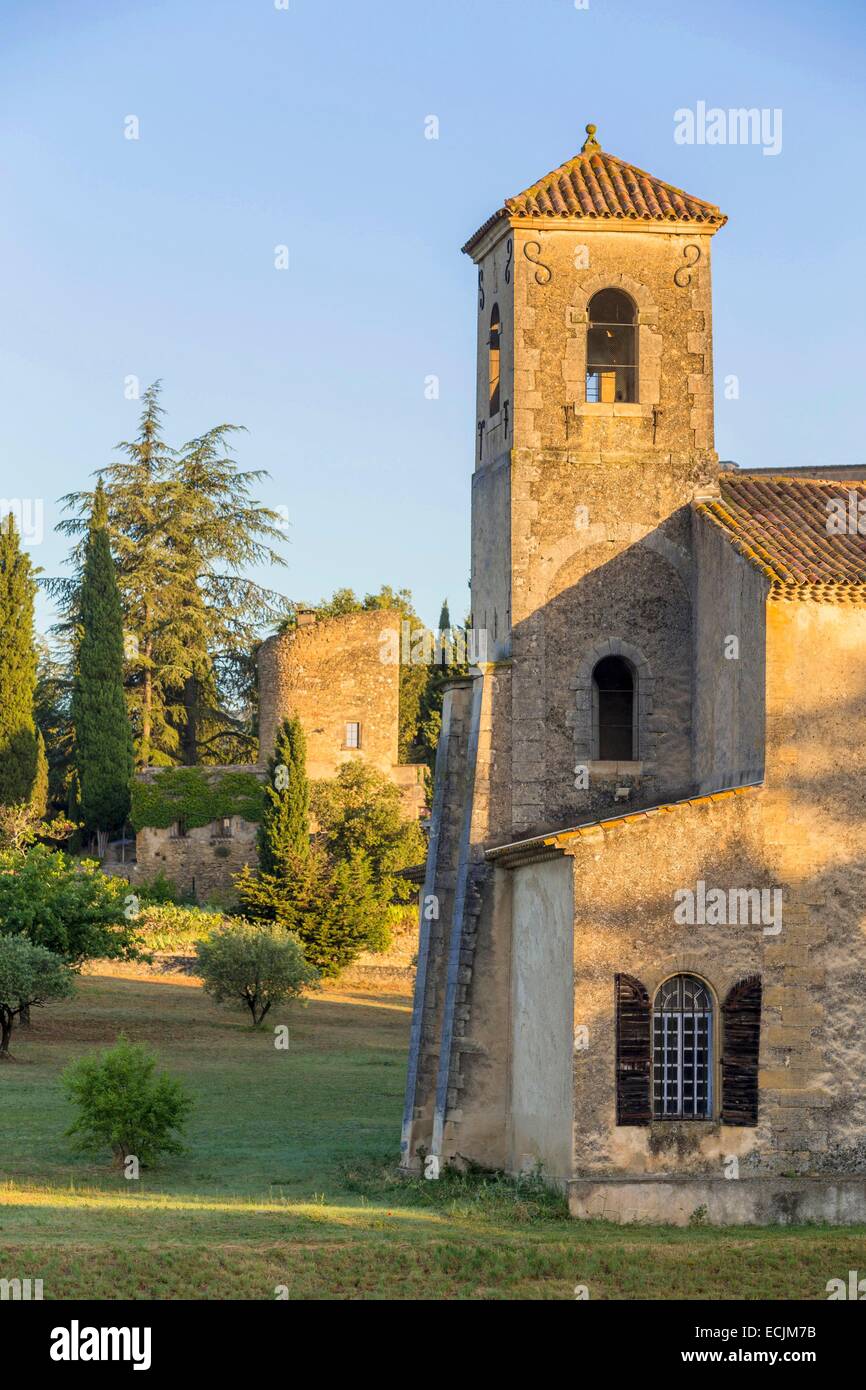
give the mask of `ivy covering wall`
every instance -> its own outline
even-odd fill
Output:
[[[264,805],[263,788],[258,778],[251,772],[226,772],[219,776],[209,775],[195,767],[166,768],[147,782],[134,780],[132,787],[131,822],[136,832],[146,827],[166,829],[181,820],[188,829],[204,826],[216,820],[237,815],[250,822],[260,822]]]

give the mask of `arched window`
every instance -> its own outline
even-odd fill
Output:
[[[490,333],[488,342],[489,382],[489,414],[492,417],[500,412],[500,397],[501,355],[500,348],[501,326],[500,312],[498,304],[494,304],[491,314],[490,327]]]
[[[699,979],[688,975],[678,975],[667,980],[657,990],[653,1008],[653,1115],[655,1119],[705,1119],[712,1116],[712,1000],[709,990]]]
[[[593,671],[594,756],[601,761],[636,761],[638,757],[635,714],[635,683],[633,669],[627,661],[617,655],[600,659]]]
[[[620,290],[606,289],[598,292],[591,298],[588,309],[589,319],[587,341],[586,402],[637,402],[637,373],[635,307],[630,297]]]

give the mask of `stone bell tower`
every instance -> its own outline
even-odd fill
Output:
[[[463,247],[478,266],[477,419],[473,489],[472,588],[474,624],[486,630],[494,677],[502,686],[507,662],[509,691],[499,690],[499,711],[508,706],[508,733],[493,734],[499,789],[491,788],[490,837],[531,833],[618,805],[625,809],[686,790],[692,781],[690,724],[691,562],[689,502],[716,489],[717,456],[714,450],[710,249],[713,235],[727,221],[718,209],[603,151],[591,124],[580,153],[501,207]],[[598,680],[623,685],[621,727],[608,737],[599,729]]]
[[[502,1167],[510,1163],[508,1019],[523,1019],[510,958],[510,875],[495,875],[485,853],[529,837],[540,862],[551,831],[688,795],[694,784],[691,715],[693,659],[691,501],[718,491],[713,435],[710,245],[725,218],[718,209],[602,151],[591,125],[582,152],[498,209],[463,247],[478,265],[477,409],[472,511],[472,618],[487,635],[487,659],[445,694],[419,934],[419,948],[401,1152],[406,1166],[462,1154]],[[528,934],[529,949],[543,952],[554,934]],[[556,912],[552,898],[544,910],[533,899],[532,921]]]

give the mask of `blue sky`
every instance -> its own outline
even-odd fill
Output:
[[[261,495],[288,512],[287,569],[259,576],[293,598],[313,601],[344,584],[363,592],[387,582],[412,588],[421,615],[433,623],[446,593],[456,617],[468,609],[469,494],[474,444],[474,273],[459,246],[499,203],[578,150],[587,120],[596,121],[604,148],[723,206],[731,221],[714,241],[717,448],[744,466],[866,462],[861,424],[864,290],[864,12],[861,0],[764,1],[594,0],[582,11],[570,0],[291,0],[283,11],[270,0],[4,1],[0,14],[0,323],[0,496],[43,499],[46,535],[31,551],[46,573],[60,573],[66,543],[54,534],[58,498],[109,459],[114,442],[134,434],[139,406],[124,397],[125,378],[163,379],[169,436],[178,442],[223,419],[247,425],[239,460],[272,473]],[[756,146],[687,146],[674,143],[674,111],[697,104],[782,108],[783,150],[769,158]],[[740,378],[740,400],[726,402],[718,385],[731,373]],[[289,247],[289,270],[274,270],[274,246]],[[427,374],[440,377],[440,400],[424,399]],[[440,139],[424,139],[425,117],[439,118]],[[138,141],[123,138],[129,114],[141,122]]]

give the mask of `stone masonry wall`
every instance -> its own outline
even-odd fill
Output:
[[[608,810],[624,784],[632,806],[686,793],[692,786],[691,724],[692,596],[691,500],[716,488],[717,460],[713,445],[710,234],[693,230],[637,228],[599,230],[547,224],[501,228],[497,247],[513,242],[513,322],[503,326],[513,337],[513,432],[506,467],[500,448],[477,449],[473,504],[473,616],[477,625],[495,626],[494,655],[513,659],[512,746],[499,745],[497,756],[511,759],[512,834],[516,837]],[[639,689],[642,752],[635,767],[591,766],[589,789],[575,785],[575,766],[590,761],[591,665],[616,642],[643,674]],[[610,404],[585,401],[587,310],[593,294],[609,286],[629,294],[637,310],[638,402]],[[479,265],[488,267],[493,250],[482,246]],[[482,370],[479,365],[479,423],[483,416]],[[479,364],[485,347],[479,330]],[[500,563],[507,546],[510,564]]]
[[[254,869],[258,862],[256,839],[258,826],[235,815],[231,820],[231,835],[227,837],[221,834],[215,824],[189,829],[184,837],[173,837],[170,830],[144,827],[136,836],[136,862],[131,882],[150,880],[161,872],[175,883],[184,894],[193,893],[199,902],[205,902],[214,894],[218,895],[221,904],[232,899],[232,875],[247,865]]]
[[[559,841],[573,856],[575,918],[574,941],[574,1028],[588,1029],[588,1046],[574,1053],[574,1150],[576,1175],[699,1171],[722,1173],[722,1158],[734,1154],[751,1169],[776,1162],[775,1141],[762,1095],[758,1129],[723,1126],[718,1121],[659,1122],[646,1126],[616,1125],[614,976],[623,972],[640,980],[651,996],[669,974],[694,973],[707,982],[714,996],[716,1097],[719,1093],[720,1007],[733,983],[754,973],[765,975],[769,937],[764,936],[761,924],[681,925],[674,921],[675,892],[704,882],[708,888],[770,887],[779,885],[777,869],[767,858],[763,839],[760,791],[695,802],[602,827]],[[762,1066],[769,1059],[767,1027],[761,1036]]]
[[[790,1166],[866,1172],[866,1041],[861,1005],[866,993],[866,742],[866,608],[852,604],[777,601],[767,604],[767,729],[765,834],[794,898],[783,935],[768,950],[767,1008],[769,1050],[764,1081],[780,1147],[791,1155]]]
[[[767,639],[766,634],[766,600],[769,587],[767,578],[735,551],[723,534],[696,512],[692,515],[695,556],[695,649],[693,743],[695,788],[704,793],[762,779],[765,755]]]
[[[387,775],[398,762],[399,712],[399,663],[381,660],[385,646],[380,639],[385,631],[400,632],[400,614],[383,609],[324,620],[266,640],[259,650],[260,765],[264,765],[272,753],[278,724],[294,714],[302,720],[307,738],[308,775],[312,778],[332,777],[342,763],[352,759],[363,759]],[[348,722],[361,723],[361,749],[353,750],[345,747],[345,727]]]

